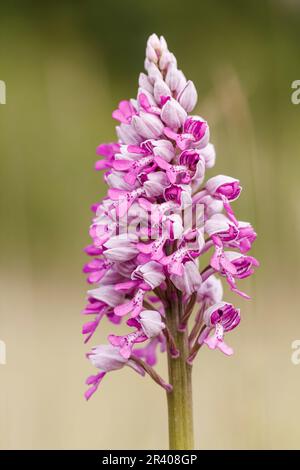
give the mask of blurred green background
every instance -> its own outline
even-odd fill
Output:
[[[196,112],[208,120],[217,152],[217,165],[209,174],[223,173],[238,177],[245,189],[235,206],[239,218],[251,221],[260,235],[252,252],[262,263],[254,278],[242,284],[254,299],[249,303],[228,293],[226,297],[242,309],[243,323],[229,338],[237,353],[230,359],[208,350],[201,352],[194,369],[194,390],[196,446],[203,448],[300,448],[300,367],[291,363],[291,342],[300,338],[298,287],[300,279],[299,140],[300,107],[291,103],[291,83],[300,77],[300,0],[243,1],[233,0],[148,1],[124,0],[37,2],[24,0],[0,2],[0,77],[7,85],[7,105],[0,105],[0,149],[1,291],[0,338],[7,344],[7,366],[0,365],[0,449],[79,448],[167,448],[166,397],[149,379],[142,379],[125,369],[104,379],[100,390],[88,404],[83,400],[84,380],[92,371],[84,356],[85,351],[80,333],[82,318],[79,313],[84,304],[85,282],[80,270],[85,258],[81,248],[88,243],[89,206],[105,194],[102,175],[94,173],[95,149],[99,143],[113,140],[115,122],[109,117],[119,100],[136,96],[138,74],[143,68],[145,43],[150,33],[163,34],[186,76],[195,82],[199,97]],[[109,328],[103,324],[92,344],[104,342]],[[159,371],[166,376],[165,362],[161,361]]]

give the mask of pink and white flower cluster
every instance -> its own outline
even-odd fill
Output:
[[[243,297],[249,298],[237,285],[237,280],[250,276],[258,264],[257,260],[247,254],[256,236],[251,224],[237,220],[231,205],[241,194],[240,180],[224,175],[213,176],[205,181],[206,171],[212,168],[215,162],[215,148],[210,142],[208,123],[201,116],[191,114],[197,102],[197,92],[193,83],[178,68],[175,56],[169,51],[165,39],[152,34],[148,40],[146,49],[145,72],[140,74],[137,98],[121,102],[112,115],[119,123],[116,130],[119,141],[100,145],[96,152],[104,158],[96,162],[96,169],[105,171],[104,178],[108,188],[108,195],[92,208],[95,214],[90,230],[92,242],[85,251],[92,258],[84,267],[88,283],[92,285],[88,293],[88,301],[83,313],[91,319],[82,326],[86,341],[90,340],[104,316],[115,326],[125,322],[129,330],[122,335],[109,334],[108,344],[94,347],[87,357],[99,372],[86,380],[90,387],[86,393],[87,400],[96,390],[102,379],[108,372],[128,366],[141,374],[149,373],[155,381],[168,390],[172,387],[163,381],[154,370],[158,350],[175,356],[179,353],[165,322],[166,312],[172,301],[169,297],[170,287],[181,292],[182,300],[186,309],[181,326],[183,330],[189,327],[189,321],[194,321],[189,337],[191,363],[201,346],[205,344],[211,349],[218,349],[228,356],[234,351],[224,342],[224,334],[237,326],[240,321],[240,311],[231,304],[222,300],[223,292],[220,278],[225,278],[232,291]],[[212,253],[209,265],[199,269],[199,258],[211,249]]]

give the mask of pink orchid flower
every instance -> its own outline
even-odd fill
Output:
[[[207,326],[199,340],[200,343],[204,343],[211,349],[218,349],[225,354],[229,356],[233,354],[233,349],[228,346],[224,341],[224,333],[236,328],[240,322],[240,311],[234,308],[231,304],[224,302],[219,302],[208,308],[204,314],[204,321]],[[213,335],[209,336],[212,329],[214,330]]]
[[[89,341],[106,318],[117,328],[126,318],[130,331],[126,334],[108,334],[108,344],[95,347],[88,355],[91,364],[99,370],[87,379],[88,390],[85,395],[88,400],[95,392],[108,372],[129,366],[142,375],[146,373],[169,393],[177,386],[173,378],[173,367],[180,367],[182,377],[204,343],[211,349],[218,349],[229,356],[234,352],[224,341],[224,335],[239,325],[241,312],[231,304],[222,301],[223,295],[222,282],[225,278],[231,290],[247,299],[248,295],[238,289],[236,282],[252,275],[259,262],[247,254],[257,236],[250,223],[238,221],[233,210],[234,201],[240,196],[242,189],[239,180],[229,176],[221,175],[206,177],[207,171],[214,167],[216,159],[215,147],[210,141],[210,130],[207,122],[202,116],[190,115],[199,100],[194,83],[186,78],[163,37],[151,34],[146,45],[145,71],[139,75],[137,93],[132,99],[122,100],[112,114],[117,121],[115,142],[98,145],[97,154],[104,158],[96,162],[95,170],[104,170],[104,182],[107,186],[106,197],[92,205],[92,221],[89,231],[91,242],[84,250],[90,258],[83,268],[90,286],[83,314],[86,319],[82,329],[85,342]],[[154,369],[159,351],[168,356],[171,383],[166,383]]]

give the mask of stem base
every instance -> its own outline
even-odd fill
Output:
[[[189,354],[188,335],[187,330],[183,331],[179,331],[183,305],[180,293],[177,290],[176,301],[166,313],[166,323],[174,339],[180,354],[179,358],[172,358],[169,353],[168,355],[169,382],[173,387],[172,392],[167,392],[168,405],[169,427],[169,444],[171,450],[193,450],[194,446],[193,429],[192,387],[191,375],[192,371],[192,366],[187,363]]]

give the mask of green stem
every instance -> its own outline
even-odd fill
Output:
[[[184,332],[179,330],[184,312],[181,293],[173,287],[170,293],[170,306],[167,310],[166,315],[166,323],[173,337],[180,354],[179,358],[174,358],[168,353],[169,382],[173,387],[172,392],[167,392],[168,404],[169,428],[169,444],[171,450],[191,450],[194,448],[193,427],[192,390],[191,376],[192,366],[187,364],[187,359],[189,355],[188,335],[187,328]]]

